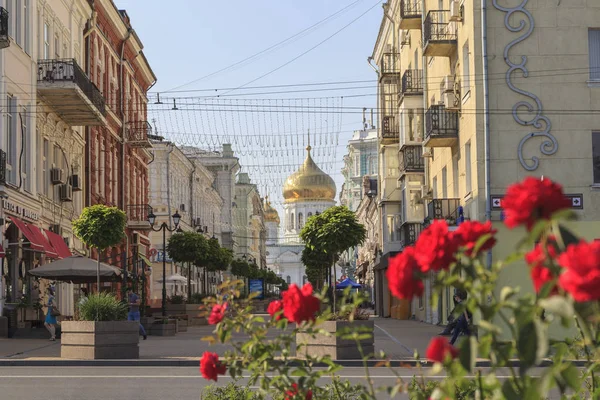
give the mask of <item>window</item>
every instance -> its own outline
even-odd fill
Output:
[[[295,214],[293,213],[291,213],[290,224],[290,230],[293,230],[294,229],[295,219]]]
[[[6,114],[6,125],[5,129],[6,135],[5,147],[7,154],[7,176],[10,183],[16,184],[16,168],[17,142],[17,137],[16,133],[17,129],[17,102],[16,98],[9,94],[7,97],[8,112]]]
[[[48,168],[49,146],[49,142],[47,139],[43,139],[42,167],[42,173],[41,177],[42,181],[40,185],[44,195],[48,196],[49,190],[49,172]]]
[[[53,162],[55,167],[58,168],[62,168],[62,158],[60,146],[54,145],[53,150]]]
[[[60,50],[61,50],[59,34],[57,33],[56,32],[54,39],[54,45],[55,59],[59,59],[61,58],[60,54]]]
[[[44,47],[43,51],[44,59],[49,59],[50,57],[50,29],[49,25],[46,21],[44,24],[43,38],[44,40]]]
[[[437,177],[436,175],[433,179],[432,186],[432,194],[434,199],[438,197],[437,194]]]
[[[24,190],[31,192],[32,190],[32,183],[33,175],[31,172],[32,168],[31,155],[31,138],[28,130],[29,126],[28,122],[29,120],[29,115],[27,107],[23,107],[21,116],[22,120],[22,135],[23,143],[22,141],[23,152],[21,166],[21,171],[22,181]]]
[[[304,225],[304,218],[302,213],[298,213],[298,229],[301,229]]]
[[[593,184],[600,184],[600,131],[592,132],[592,143],[593,165]]]
[[[463,74],[462,89],[462,96],[465,97],[470,90],[470,75],[469,52],[469,46],[467,41],[463,46],[462,55],[462,70]]]
[[[288,285],[291,284],[291,277],[289,275],[286,277],[286,281]]]
[[[590,29],[588,32],[589,63],[590,72],[589,73],[589,79],[595,81],[600,80],[600,29]]]
[[[17,0],[16,5],[14,19],[14,30],[15,30],[14,34],[16,43],[23,48],[23,42],[22,26],[21,26],[23,6],[23,0]]]
[[[354,157],[354,176],[359,176],[360,168],[360,157],[361,156],[357,155],[355,156]]]
[[[313,214],[312,212],[308,212],[307,216],[307,220],[314,215]]]
[[[390,242],[395,242],[400,241],[399,229],[401,224],[400,214],[387,215],[387,240]]]
[[[8,19],[8,35],[14,38],[15,34],[14,33],[15,22],[14,5],[14,0],[7,0],[6,3],[6,7],[8,14],[9,18]]]
[[[30,54],[30,25],[31,27],[30,18],[30,0],[25,0],[24,3],[24,32],[23,39],[24,49],[26,53]]]
[[[447,169],[448,168],[444,167],[442,169],[442,198],[448,198],[447,193],[447,185],[448,187],[447,178]]]
[[[453,186],[453,196],[456,198],[460,197],[459,196],[459,186],[458,179],[459,181],[458,162],[458,153],[453,157],[452,164]]]
[[[467,195],[472,192],[471,171],[471,144],[469,140],[465,145],[465,168],[466,180],[465,178],[466,187],[465,191]]]

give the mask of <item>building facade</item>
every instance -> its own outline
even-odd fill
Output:
[[[267,265],[266,256],[266,245],[267,233],[265,223],[265,211],[263,208],[263,204],[256,185],[252,183],[247,173],[239,173],[235,187],[233,223],[234,237],[237,244],[237,256],[245,255],[248,258],[252,258],[258,266],[264,269]]]
[[[392,74],[397,83],[392,92],[398,103],[388,108],[384,99],[389,92],[384,82],[380,83],[380,105],[388,121],[399,121],[393,134],[400,147],[399,159],[402,214],[400,234],[403,246],[414,242],[423,224],[434,219],[444,219],[455,226],[464,219],[481,220],[491,219],[498,230],[498,244],[493,253],[493,259],[501,259],[512,251],[520,235],[509,231],[502,225],[500,203],[507,186],[528,176],[547,177],[562,184],[579,217],[575,227],[584,238],[593,239],[600,236],[597,185],[600,148],[599,120],[596,113],[600,64],[599,6],[591,3],[581,4],[566,2],[540,3],[527,0],[517,5],[488,2],[487,18],[482,19],[481,2],[472,0],[394,0],[386,4],[374,58],[381,76]],[[451,309],[452,288],[439,293],[439,302],[430,305],[431,285],[427,281],[425,297],[413,300],[412,311],[414,318],[432,323],[445,323]],[[532,289],[527,270],[523,264],[515,263],[503,275],[499,287],[506,285]]]

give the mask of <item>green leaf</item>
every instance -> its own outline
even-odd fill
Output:
[[[523,400],[517,391],[511,379],[508,379],[503,383],[502,388],[502,392],[506,400]]]
[[[489,322],[484,320],[480,320],[478,323],[479,327],[482,329],[493,333],[500,334],[502,333],[500,327]]]
[[[564,318],[572,318],[575,312],[572,302],[566,298],[561,296],[553,296],[548,298],[539,300],[539,305],[548,311],[557,315]]]
[[[575,390],[579,389],[581,384],[580,379],[580,375],[578,369],[574,365],[570,364],[560,373],[562,378],[567,385],[569,387]]]
[[[473,336],[469,336],[468,340],[464,340],[461,345],[459,357],[459,360],[461,364],[466,371],[470,372],[474,369],[477,356],[477,352],[478,344],[476,338]]]
[[[530,367],[535,364],[538,345],[538,337],[536,333],[535,325],[533,321],[530,321],[522,326],[519,331],[517,341],[517,349],[520,355],[521,367],[522,370],[526,370]]]
[[[555,232],[559,245],[562,249],[566,249],[570,244],[574,244],[579,243],[581,239],[579,238],[568,229],[562,225],[558,225],[558,232]]]
[[[515,289],[511,287],[507,286],[506,286],[502,288],[500,294],[500,302],[503,302],[507,300],[515,294]]]

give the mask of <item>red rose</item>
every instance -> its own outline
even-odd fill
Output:
[[[571,201],[565,197],[562,190],[562,186],[548,179],[541,179],[533,177],[527,177],[522,182],[511,185],[507,190],[502,202],[502,206],[505,216],[505,223],[507,227],[512,228],[521,225],[525,225],[530,231],[537,220],[541,219],[548,219],[556,212],[560,210],[571,208]]]
[[[558,253],[557,247],[554,237],[550,237],[544,242],[538,243],[532,251],[528,252],[525,256],[525,260],[531,268],[530,272],[534,287],[536,292],[539,293],[541,289],[546,283],[551,281],[556,278],[547,265],[548,260],[547,259],[546,253],[552,258],[556,257]],[[551,294],[558,294],[558,289],[556,286],[551,290]]]
[[[300,398],[300,392],[297,383],[292,383],[291,388],[285,392],[285,400],[295,400]],[[308,390],[304,398],[306,400],[312,400],[312,391]]]
[[[430,360],[436,362],[443,363],[448,356],[452,359],[457,357],[459,353],[458,349],[451,345],[446,338],[440,337],[436,337],[431,340],[429,345],[426,351],[426,357]]]
[[[478,255],[473,253],[476,245],[480,238],[491,233],[491,236],[483,243],[479,249],[480,252],[490,250],[496,244],[496,240],[494,236],[498,230],[492,228],[492,223],[489,221],[482,223],[478,221],[464,221],[454,233],[454,237],[458,241],[459,247],[464,247],[466,256]]]
[[[582,241],[577,244],[571,244],[567,247],[566,251],[559,256],[558,262],[566,270],[559,276],[559,285],[567,292],[571,294],[576,301],[581,302],[596,300],[600,299],[600,259],[600,242],[596,241],[589,243]]]
[[[216,353],[204,352],[202,357],[200,361],[200,371],[203,377],[208,380],[212,380],[217,381],[218,375],[224,375],[226,372],[226,366],[219,362],[219,358]]]
[[[412,247],[407,247],[399,254],[390,258],[386,274],[388,281],[388,286],[391,294],[400,299],[412,299],[413,297],[422,295],[424,288],[423,282],[419,279],[420,267],[415,258],[415,249]]]
[[[300,289],[297,285],[293,284],[289,286],[288,290],[282,293],[283,314],[290,322],[301,323],[305,321],[314,320],[316,315],[320,308],[320,302],[313,294],[313,289],[311,284],[307,283]]]
[[[458,249],[459,242],[456,239],[454,234],[448,230],[448,226],[446,222],[442,220],[434,220],[419,236],[415,245],[415,256],[421,267],[422,272],[427,272],[431,270],[438,271],[442,269],[448,269],[450,265],[455,261],[455,254]]]
[[[279,312],[283,310],[283,305],[282,301],[278,300],[273,300],[269,305],[267,309],[268,314],[272,317],[277,321],[278,321],[283,317],[281,313]]]
[[[213,325],[217,324],[222,321],[225,315],[226,309],[227,311],[227,303],[223,303],[225,304],[215,304],[212,309],[210,315],[208,319],[208,324]]]

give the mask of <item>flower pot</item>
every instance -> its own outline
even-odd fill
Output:
[[[362,358],[359,348],[355,340],[342,339],[335,334],[348,328],[355,329],[362,334],[367,332],[370,333],[370,338],[361,340],[360,343],[365,356],[374,353],[374,339],[373,335],[374,327],[374,321],[370,320],[356,320],[354,321],[326,321],[316,327],[329,333],[329,335],[321,334],[312,335],[301,331],[296,334],[296,343],[298,348],[302,343],[303,347],[297,349],[297,357],[303,359],[308,355],[313,357],[329,355],[334,360],[358,360]]]
[[[61,347],[61,357],[75,359],[135,359],[139,358],[139,323],[134,321],[64,321],[61,325],[62,330]]]

